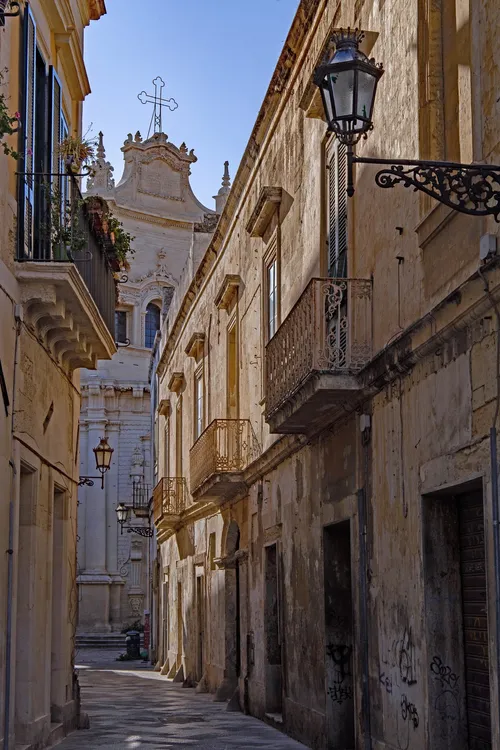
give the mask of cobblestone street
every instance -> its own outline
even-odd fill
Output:
[[[115,652],[91,650],[78,652],[77,661],[82,697],[82,710],[90,715],[90,730],[76,731],[57,746],[62,750],[93,750],[99,748],[107,750],[134,750],[139,747],[160,750],[183,747],[198,750],[233,750],[257,748],[268,748],[274,750],[299,750],[305,746],[292,740],[258,720],[241,714],[226,711],[226,704],[214,703],[212,695],[200,694],[172,683],[139,662],[125,663],[115,661]]]

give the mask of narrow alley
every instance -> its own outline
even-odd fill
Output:
[[[101,747],[107,750],[134,750],[141,748],[160,750],[182,747],[198,750],[238,750],[242,748],[271,748],[275,750],[299,750],[306,747],[258,720],[238,712],[227,712],[225,703],[215,703],[211,694],[196,694],[194,690],[173,683],[139,662],[125,663],[115,661],[115,652],[88,650],[77,653],[77,665],[81,687],[82,709],[90,717],[90,729],[74,732],[57,746],[62,750],[93,750]]]

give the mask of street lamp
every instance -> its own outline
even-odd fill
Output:
[[[16,17],[20,15],[20,7],[19,3],[12,0],[0,0],[0,27],[5,27],[5,17]],[[9,12],[5,12],[7,7],[10,9]]]
[[[149,524],[147,527],[143,526],[123,526],[127,523],[130,513],[130,508],[121,502],[116,508],[117,520],[121,528],[121,534],[123,534],[124,527],[128,533],[135,533],[141,536],[149,538],[153,537],[154,531]]]
[[[380,188],[392,188],[398,183],[422,192],[457,211],[474,216],[492,215],[500,223],[500,166],[481,164],[465,164],[441,161],[403,160],[381,159],[355,156],[353,146],[373,128],[372,117],[378,81],[384,73],[382,65],[377,65],[373,59],[369,60],[359,48],[364,35],[359,30],[343,29],[333,35],[332,40],[335,45],[335,51],[331,59],[318,67],[314,75],[314,81],[321,93],[328,129],[336,134],[339,141],[347,146],[347,166],[348,170],[347,191],[350,198],[354,195],[353,165],[361,163],[383,166],[374,179]]]
[[[104,489],[104,475],[110,468],[112,456],[114,450],[109,445],[106,438],[101,438],[99,445],[95,448],[93,450],[96,462],[96,468],[100,473],[100,477],[92,476],[81,476],[79,479],[79,486],[87,485],[88,486],[94,486],[94,479],[101,479],[101,489]]]

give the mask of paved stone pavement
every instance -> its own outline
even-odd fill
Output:
[[[135,750],[139,748],[154,750],[185,748],[192,750],[249,750],[256,748],[267,748],[274,750],[304,750],[305,746],[289,738],[255,718],[227,711],[225,704],[215,703],[211,695],[201,694],[173,683],[139,662],[115,662],[116,654],[105,651],[91,650],[78,652],[77,660],[82,697],[82,709],[90,715],[90,729],[75,732],[58,744],[58,750]]]

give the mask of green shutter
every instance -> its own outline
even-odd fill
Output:
[[[35,140],[35,77],[36,55],[36,24],[28,4],[24,14],[24,46],[23,50],[24,70],[24,87],[22,121],[23,135],[22,158],[23,158],[21,171],[27,174],[20,176],[20,193],[19,218],[21,258],[28,259],[33,257],[34,232],[34,198],[35,186],[33,177]]]
[[[332,277],[343,278],[347,277],[348,216],[347,211],[347,151],[346,146],[336,140],[332,143],[328,156],[328,275]]]

